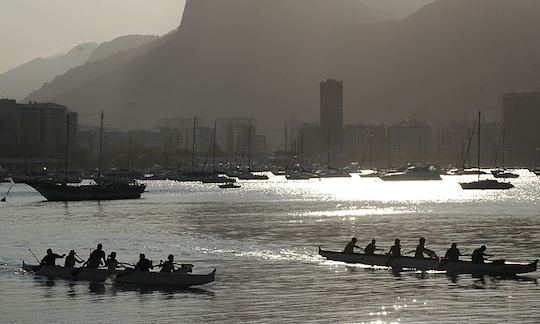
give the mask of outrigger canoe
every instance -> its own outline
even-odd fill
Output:
[[[109,279],[114,281],[115,283],[163,287],[178,288],[183,288],[211,283],[214,281],[216,269],[208,274],[194,274],[182,272],[163,273],[157,272],[144,272],[129,270],[121,270],[111,271],[104,269],[73,268],[57,266],[45,266],[40,268],[34,265],[27,264],[23,262],[23,269],[36,275],[51,278],[56,278],[70,280],[77,280],[95,282],[104,282]]]
[[[374,266],[389,267],[396,269],[414,269],[422,271],[427,271],[431,270],[440,271],[444,271],[454,274],[483,274],[492,275],[511,276],[524,273],[535,272],[537,269],[538,260],[527,264],[517,263],[508,263],[503,260],[499,260],[480,264],[474,264],[469,261],[450,262],[427,258],[418,258],[407,256],[401,256],[397,257],[384,255],[368,255],[361,253],[347,253],[323,250],[319,246],[319,254],[329,260],[355,264],[362,264]]]

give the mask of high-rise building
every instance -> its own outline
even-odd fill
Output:
[[[509,166],[522,167],[537,167],[540,163],[540,93],[509,93],[503,95],[504,112],[505,145],[506,157],[506,161]]]
[[[0,151],[11,156],[16,153],[12,148],[15,147],[24,152],[19,154],[28,155],[31,151],[36,155],[47,154],[53,151],[58,151],[64,147],[67,138],[72,143],[74,142],[78,124],[78,116],[76,112],[71,112],[64,106],[52,103],[37,103],[33,102],[25,104],[19,104],[12,100],[0,100],[0,133],[2,140],[0,140]]]
[[[328,79],[320,83],[320,114],[321,134],[322,144],[325,150],[329,149],[331,151],[340,151],[343,146],[343,131],[344,127],[343,108],[343,82],[332,79]]]

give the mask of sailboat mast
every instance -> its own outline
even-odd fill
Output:
[[[251,172],[251,120],[248,120],[248,156],[248,171]]]
[[[192,154],[191,169],[192,173],[194,171],[195,157],[195,151],[196,145],[195,145],[196,127],[196,116],[195,116],[193,121],[193,125],[192,142]]]
[[[67,180],[67,174],[69,163],[69,127],[70,125],[68,116],[66,114],[66,138],[65,157],[65,180]]]
[[[213,174],[217,173],[216,172],[216,145],[217,125],[217,121],[215,121],[214,126],[213,143]]]
[[[300,139],[300,168],[303,172],[303,157],[304,139],[304,135],[302,131]]]
[[[103,109],[100,114],[100,129],[99,146],[98,165],[98,171],[97,176],[98,180],[101,176],[102,162],[102,152],[103,132],[103,124],[104,116]]]
[[[480,181],[480,154],[481,136],[481,111],[478,111],[478,138],[477,151],[478,149],[477,156],[478,174],[478,181]]]
[[[502,168],[504,171],[505,165],[505,130],[503,127],[502,134]]]

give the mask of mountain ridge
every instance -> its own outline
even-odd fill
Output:
[[[532,0],[516,0],[510,4],[504,0],[439,0],[427,5],[414,14],[399,21],[380,23],[356,21],[350,2],[332,3],[333,10],[325,10],[324,2],[309,11],[303,10],[302,1],[268,1],[228,0],[217,3],[207,0],[187,1],[181,26],[167,40],[104,74],[63,92],[60,87],[51,95],[45,87],[29,96],[29,100],[50,100],[65,104],[81,112],[95,112],[99,107],[105,109],[112,125],[122,128],[150,128],[161,118],[196,115],[209,119],[231,116],[247,116],[259,119],[263,129],[269,130],[290,118],[309,121],[318,119],[318,82],[327,78],[335,78],[344,80],[346,121],[355,122],[395,122],[407,116],[435,123],[446,120],[466,118],[479,108],[500,109],[500,95],[506,91],[535,89],[539,84],[540,44],[533,32],[540,27],[536,17],[540,10],[540,4]],[[340,9],[349,13],[342,16]]]

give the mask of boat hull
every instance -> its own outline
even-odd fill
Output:
[[[93,185],[68,185],[51,183],[31,182],[25,182],[30,186],[40,193],[44,197],[49,201],[74,201],[97,200],[139,199],[147,186],[143,184],[132,185],[126,184],[115,184]]]
[[[380,179],[384,181],[433,181],[442,180],[441,176],[437,174],[435,175],[424,175],[418,176],[418,175],[396,174],[387,174],[389,175],[385,175],[379,176]]]
[[[500,182],[496,180],[480,180],[482,181],[477,181],[466,183],[460,183],[460,186],[465,190],[505,190],[510,189],[515,187],[511,183],[505,182]]]
[[[437,271],[443,271],[454,274],[482,274],[508,276],[536,271],[538,260],[528,264],[519,264],[499,262],[491,262],[480,264],[474,264],[468,261],[448,262],[437,260],[439,259],[418,258],[403,256],[396,257],[384,255],[369,255],[358,253],[347,253],[323,250],[319,248],[319,254],[329,260],[350,263],[355,263],[376,266],[390,267],[396,269],[414,269],[424,271],[432,270]]]
[[[104,282],[107,280],[112,280],[116,283],[138,285],[178,288],[183,288],[211,283],[215,278],[215,268],[210,274],[195,274],[179,272],[168,273],[152,272],[144,272],[129,270],[123,270],[111,271],[104,269],[83,269],[74,276],[73,271],[78,269],[74,268],[55,266],[45,266],[34,272],[36,266],[23,263],[23,269],[39,276],[69,280],[96,282]]]

